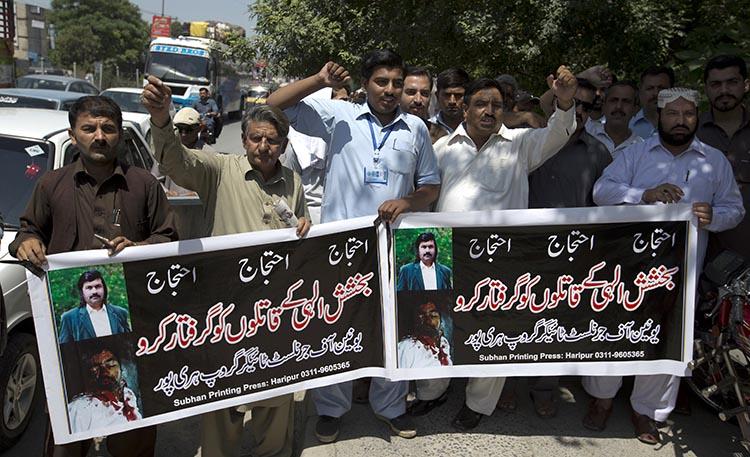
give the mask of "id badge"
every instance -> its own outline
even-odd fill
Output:
[[[382,167],[374,166],[376,167],[364,167],[364,180],[365,184],[376,184],[387,185],[388,181],[388,170]]]

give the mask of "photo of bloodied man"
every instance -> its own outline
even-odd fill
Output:
[[[68,390],[68,412],[72,434],[96,428],[100,429],[142,419],[142,409],[139,405],[139,393],[137,385],[137,372],[126,340],[119,336],[113,336],[63,345],[63,360],[65,368],[66,386]]]
[[[397,345],[398,363],[400,368],[426,368],[452,365],[452,352],[451,348],[452,322],[449,305],[451,295],[445,291],[435,292],[426,291],[418,293],[402,292],[398,294],[399,310],[399,332],[401,336]]]

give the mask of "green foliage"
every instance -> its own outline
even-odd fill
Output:
[[[60,327],[60,318],[64,312],[77,307],[80,302],[77,282],[82,273],[89,270],[100,270],[108,289],[107,303],[111,303],[129,310],[129,305],[122,264],[101,265],[57,270],[48,273],[48,277],[56,327]]]
[[[466,1],[434,0],[430,2],[411,0],[369,2],[361,0],[326,2],[318,0],[257,0],[250,8],[257,21],[255,42],[260,54],[289,76],[307,76],[318,71],[327,60],[334,60],[344,65],[356,76],[360,57],[370,49],[390,47],[400,53],[406,61],[438,71],[453,66],[464,67],[475,76],[495,76],[501,73],[515,74],[522,86],[537,93],[547,88],[543,78],[564,63],[580,71],[597,64],[606,64],[621,78],[636,78],[647,66],[666,63],[672,58],[680,71],[685,67],[685,75],[701,66],[709,55],[731,48],[748,53],[750,38],[749,29],[750,0],[610,0],[593,2],[578,0],[480,0]]]
[[[49,22],[54,24],[57,35],[56,48],[49,53],[54,63],[64,67],[72,67],[73,62],[77,63],[78,67],[89,70],[93,67],[93,62],[102,61],[118,65],[121,70],[134,70],[141,65],[142,55],[148,43],[150,28],[141,18],[139,8],[126,0],[52,0],[49,15]]]
[[[416,238],[422,233],[427,231],[432,232],[435,236],[438,252],[437,261],[441,264],[453,269],[452,256],[452,228],[420,228],[418,229],[399,229],[394,231],[394,243],[396,271],[398,271],[402,266],[415,260],[415,254],[413,244]]]

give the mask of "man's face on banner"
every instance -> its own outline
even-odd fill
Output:
[[[81,290],[85,303],[95,309],[99,309],[102,307],[104,299],[104,285],[102,279],[98,278],[89,282],[84,282]]]
[[[420,243],[418,247],[418,255],[422,263],[429,267],[433,264],[435,260],[436,251],[435,240],[428,240]]]
[[[96,384],[100,389],[114,391],[119,386],[121,377],[121,371],[119,362],[112,352],[108,350],[104,350],[94,355],[89,359],[90,365],[90,370],[96,382]]]
[[[440,314],[436,307],[436,305],[432,303],[427,303],[420,305],[418,312],[418,322],[419,326],[425,329],[429,329],[437,332],[440,326],[441,320]]]

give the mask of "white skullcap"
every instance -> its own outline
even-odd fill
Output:
[[[698,92],[692,89],[677,87],[664,89],[659,92],[657,106],[659,108],[664,108],[668,104],[680,98],[682,98],[698,106]]]

